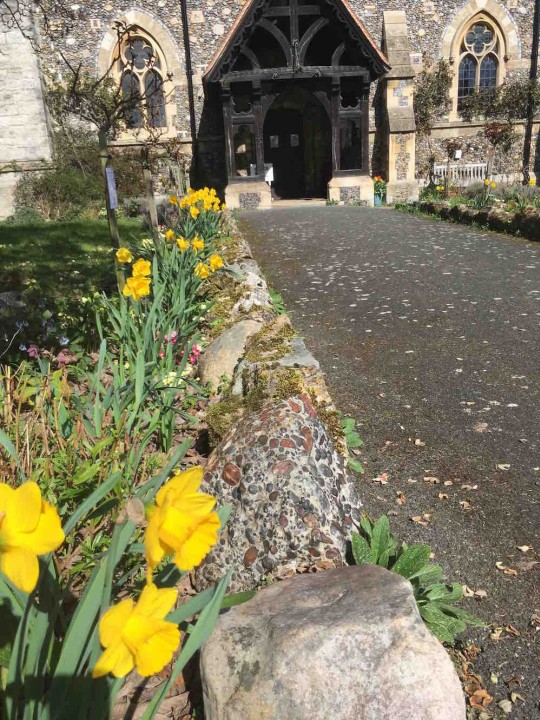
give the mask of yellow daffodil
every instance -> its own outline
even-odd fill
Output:
[[[37,484],[33,482],[26,482],[15,489],[4,483],[0,483],[0,569],[16,587],[27,593],[32,592],[36,586],[39,574],[38,556],[54,551],[61,545],[65,538],[60,519],[55,508],[42,499],[41,492]]]
[[[181,237],[179,237],[176,242],[181,252],[185,252],[190,247],[190,243],[185,238]]]
[[[224,202],[221,206],[221,210],[224,211],[228,208],[227,207],[225,203]]]
[[[175,232],[171,229],[170,229],[166,231],[165,236],[166,241],[170,243],[174,242],[176,235],[175,237]]]
[[[199,208],[195,207],[197,206],[192,206],[190,209],[190,214],[193,219],[196,219],[198,216],[200,212]]]
[[[124,296],[133,298],[133,300],[137,301],[141,298],[150,295],[150,289],[151,279],[148,277],[135,276],[137,277],[131,277],[127,279],[122,292]]]
[[[193,239],[192,242],[192,246],[195,253],[196,255],[200,249],[200,251],[204,250],[205,245],[204,240],[196,235]]]
[[[212,271],[209,266],[201,262],[199,262],[195,268],[194,272],[196,276],[200,278],[200,279],[204,279],[208,278]]]
[[[490,181],[487,177],[484,181],[484,183],[487,187],[488,186],[490,185]]]
[[[134,263],[132,267],[132,273],[133,277],[145,277],[151,275],[151,263],[147,260],[141,258]]]
[[[133,256],[129,249],[125,247],[120,247],[116,252],[116,257],[119,263],[129,263],[133,260]]]
[[[534,187],[535,185],[536,187],[536,179],[534,178],[530,178],[529,181],[529,185]]]
[[[172,658],[180,643],[180,632],[177,625],[164,619],[175,605],[178,591],[174,588],[159,589],[153,584],[147,584],[143,590],[136,605],[132,599],[125,599],[107,610],[99,622],[99,636],[101,644],[105,649],[97,661],[92,672],[93,678],[99,678],[111,672],[116,678],[125,677],[134,667],[141,676],[149,676],[161,671]]]
[[[170,204],[174,205],[178,205],[178,203],[179,201],[177,196],[175,195],[171,195],[169,198],[169,200]]]
[[[200,564],[216,541],[220,523],[217,513],[213,511],[216,501],[212,496],[199,492],[204,468],[196,467],[175,476],[161,488],[156,497],[156,504],[148,510],[148,525],[144,540],[146,557],[150,572],[167,556],[173,555],[173,561],[180,570],[188,571]]]
[[[222,257],[215,253],[208,258],[208,263],[213,273],[217,270],[222,268],[224,263],[223,262]]]
[[[497,186],[496,182],[492,181],[491,184],[491,188],[496,188]]]

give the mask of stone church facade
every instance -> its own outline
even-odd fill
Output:
[[[466,123],[459,117],[459,100],[476,88],[493,86],[529,71],[534,0],[248,0],[186,0],[184,16],[179,0],[135,2],[128,0],[87,0],[71,7],[71,17],[52,18],[56,31],[54,44],[41,37],[43,52],[38,58],[16,27],[0,27],[0,215],[9,213],[13,186],[23,169],[39,171],[50,158],[50,121],[43,102],[42,83],[45,72],[62,72],[58,49],[75,63],[82,62],[91,73],[107,73],[130,92],[159,88],[149,110],[148,103],[130,116],[131,126],[114,141],[121,145],[137,144],[137,125],[152,124],[164,139],[177,138],[192,164],[192,183],[217,186],[231,207],[267,207],[272,201],[267,175],[272,167],[274,197],[326,197],[339,201],[373,204],[373,175],[380,174],[388,181],[388,200],[403,200],[417,198],[419,182],[425,176],[429,153],[444,161],[443,140],[460,138],[463,163],[484,163],[487,151],[481,123]],[[415,79],[429,61],[446,58],[453,72],[450,112],[434,128],[429,144],[416,132],[413,109]],[[128,47],[119,47],[116,20],[136,28]]]

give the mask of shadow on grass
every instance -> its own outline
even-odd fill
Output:
[[[114,274],[113,253],[107,223],[103,221],[79,221],[33,225],[11,225],[0,222],[0,291],[10,290],[19,292],[32,286],[46,295],[52,296],[73,293],[78,294],[82,291],[106,290],[114,286]],[[120,225],[121,235],[127,242],[140,239],[144,234],[137,221],[123,221]]]

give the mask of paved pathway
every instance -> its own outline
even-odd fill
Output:
[[[334,207],[299,207],[241,214],[242,226],[271,285],[282,293],[295,323],[322,366],[338,406],[358,421],[365,442],[364,473],[359,482],[366,509],[374,516],[391,511],[391,527],[403,540],[429,543],[451,579],[488,592],[486,599],[467,600],[467,608],[498,626],[515,626],[519,638],[503,630],[499,641],[491,639],[489,630],[472,631],[469,635],[482,650],[477,665],[497,702],[507,696],[506,679],[522,675],[525,705],[516,702],[511,719],[539,717],[538,654],[540,605],[538,585],[540,541],[540,245],[387,210]],[[410,520],[426,513],[430,516],[425,527]],[[518,571],[516,576],[497,569],[497,562]],[[496,685],[488,681],[492,672],[500,678]],[[439,485],[423,480],[427,477],[439,478]],[[516,548],[526,545],[535,548],[525,553]]]

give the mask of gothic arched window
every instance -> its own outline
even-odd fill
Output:
[[[167,127],[165,108],[165,96],[163,87],[167,76],[164,60],[159,51],[149,39],[138,34],[129,37],[123,41],[118,58],[121,88],[124,99],[129,100],[129,106],[126,112],[126,121],[129,128],[140,128],[146,125],[154,128]]]
[[[463,99],[478,90],[498,86],[499,68],[501,60],[502,40],[494,25],[484,18],[478,18],[468,25],[461,42],[458,72],[458,110],[461,106]]]

